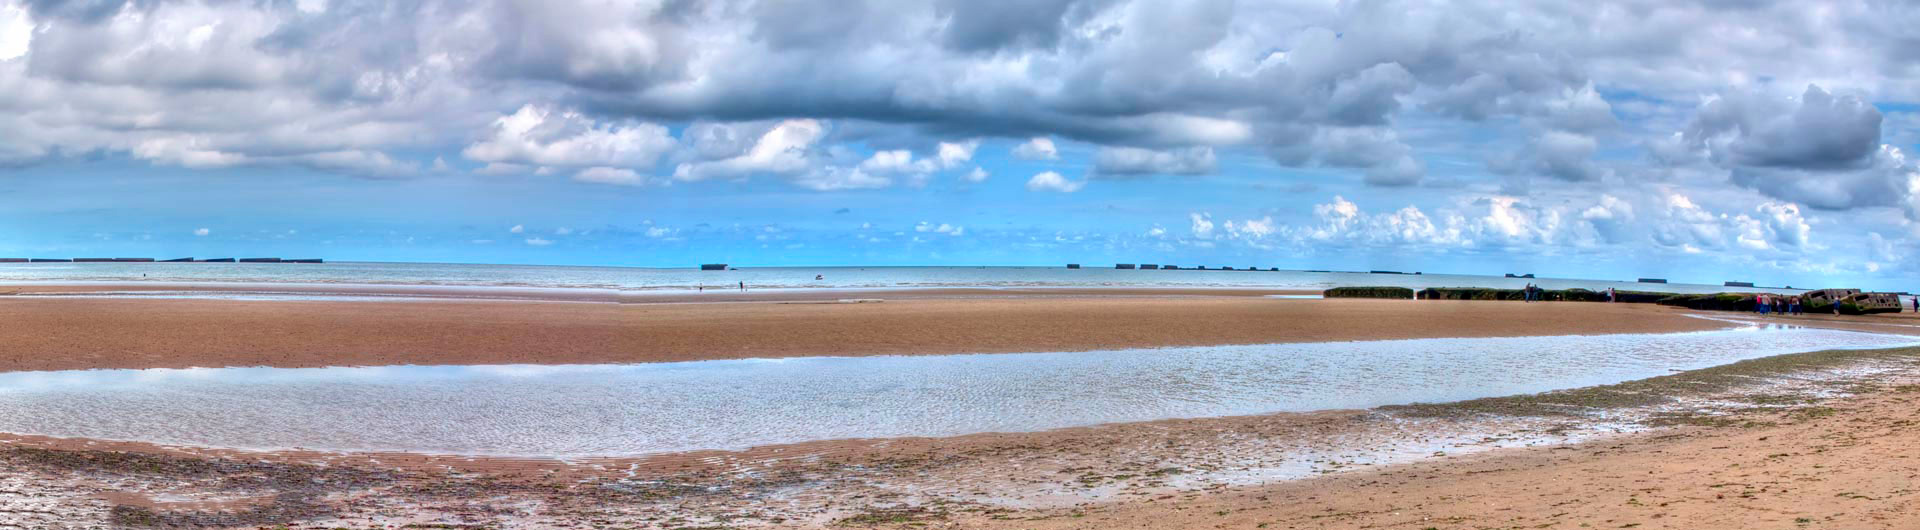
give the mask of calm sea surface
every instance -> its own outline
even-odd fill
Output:
[[[798,267],[746,268],[728,271],[608,267],[343,262],[319,264],[180,263],[46,263],[0,264],[0,282],[129,281],[429,285],[611,289],[624,291],[689,290],[702,286],[733,286],[742,281],[755,288],[840,288],[1039,287],[1235,287],[1317,290],[1341,286],[1471,287],[1517,288],[1532,282],[1551,289],[1569,288],[1638,290],[1685,293],[1704,293],[1750,289],[1694,284],[1647,284],[1625,281],[1542,278],[1528,279],[1465,275],[1279,271],[1163,270],[1067,269],[1063,267]]]

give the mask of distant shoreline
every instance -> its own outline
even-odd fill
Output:
[[[1644,283],[1630,279],[1534,278],[1495,274],[1418,274],[1387,271],[1262,270],[1185,267],[1175,271],[1097,267],[1070,269],[1063,266],[873,266],[749,267],[720,271],[674,268],[355,262],[340,262],[293,267],[163,263],[41,264],[0,264],[0,293],[11,287],[62,284],[167,285],[320,285],[610,290],[622,292],[673,292],[732,287],[744,282],[749,289],[1071,288],[1144,288],[1148,287],[1307,290],[1361,286],[1520,288],[1524,284],[1539,284],[1549,288],[1617,289],[1696,294],[1726,291],[1794,293],[1817,287],[1869,287],[1853,286],[1749,287],[1746,281]]]

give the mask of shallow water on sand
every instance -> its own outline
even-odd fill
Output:
[[[248,449],[306,449],[545,457],[618,456],[851,438],[956,435],[981,432],[1029,431],[1117,422],[1367,407],[1414,402],[1437,402],[1613,383],[1764,356],[1836,348],[1889,347],[1914,343],[1914,338],[1816,329],[1748,328],[1701,333],[1413,340],[1233,346],[1060,353],[730,360],[624,365],[395,366],[389,367],[167,369],[0,373],[0,432]]]

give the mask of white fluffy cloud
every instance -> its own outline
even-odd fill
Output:
[[[1085,185],[1085,181],[1072,181],[1053,171],[1044,171],[1033,176],[1026,184],[1027,190],[1037,192],[1047,192],[1070,193],[1081,190]]]
[[[1190,221],[1190,232],[1193,237],[1200,239],[1210,239],[1213,237],[1215,226],[1210,213],[1193,213],[1189,215]]]
[[[971,161],[980,143],[977,139],[960,142],[940,142],[937,146],[936,158],[941,169],[951,169],[959,167]]]
[[[758,173],[791,175],[806,172],[814,167],[810,160],[811,152],[827,132],[824,124],[816,120],[787,120],[774,125],[748,143],[736,143],[733,151],[721,151],[714,159],[679,164],[673,175],[676,180],[694,181],[715,178],[736,178]]]
[[[1059,158],[1059,153],[1052,139],[1045,137],[1034,137],[1014,148],[1012,152],[1015,157],[1026,160],[1053,160]]]
[[[0,61],[11,60],[26,54],[31,41],[34,26],[29,16],[26,6],[8,2],[0,4]]]
[[[576,167],[599,166],[634,168],[649,168],[664,154],[679,145],[663,126],[645,123],[616,124],[600,123],[578,112],[553,110],[529,104],[512,113],[496,119],[483,139],[465,148],[462,152],[467,158],[481,162],[527,165]]]

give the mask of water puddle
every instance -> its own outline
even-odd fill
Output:
[[[167,369],[0,373],[0,432],[258,450],[301,449],[535,457],[627,456],[704,449],[727,449],[831,439],[956,435],[983,432],[1022,432],[1108,423],[1368,407],[1415,402],[1439,402],[1606,384],[1778,354],[1841,348],[1890,347],[1914,343],[1914,338],[1832,330],[1756,327],[1700,333],[1415,340],[1264,345],[1057,353],[760,359],[621,365],[391,366],[387,367]]]

